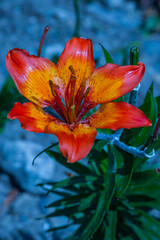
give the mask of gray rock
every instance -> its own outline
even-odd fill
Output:
[[[35,156],[41,151],[43,150],[43,147],[42,147],[38,144],[34,142],[31,142],[27,140],[21,141],[23,140],[17,140],[13,141],[7,140],[5,142],[1,142],[1,149],[0,147],[1,158],[0,165],[2,169],[6,172],[10,174],[14,177],[16,182],[21,186],[21,188],[31,192],[38,192],[41,190],[35,186],[37,183],[46,181],[53,180],[55,167],[55,163],[45,154],[37,159],[37,161],[33,167],[32,165],[32,161]]]
[[[12,187],[11,186],[10,180],[8,176],[5,174],[0,174],[0,194],[1,192],[0,197],[0,216],[2,216],[4,211],[4,200],[6,196],[10,193]]]
[[[46,221],[45,219],[39,220],[35,219],[38,218],[42,216],[43,212],[42,208],[41,207],[41,200],[38,196],[34,196],[30,194],[22,193],[24,194],[19,194],[10,205],[7,212],[3,216],[0,220],[0,239],[5,240],[5,239],[10,240],[25,240],[23,239],[30,240],[54,240],[53,234],[48,234],[44,232],[44,228],[46,224],[50,224],[47,219]]]

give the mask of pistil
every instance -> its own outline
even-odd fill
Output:
[[[75,123],[77,122],[75,109],[75,105],[73,105],[69,108],[71,108],[71,112],[73,117],[74,124]]]
[[[91,89],[92,88],[88,87],[85,92],[85,85],[82,85],[82,88],[81,85],[76,95],[76,102],[75,100],[76,104],[76,114],[78,117],[80,113],[83,106],[83,102],[84,100],[88,95]]]
[[[37,57],[40,57],[41,52],[44,40],[46,35],[49,30],[49,26],[46,26],[43,33],[39,46]]]

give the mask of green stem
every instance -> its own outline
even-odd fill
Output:
[[[46,148],[36,155],[37,156],[33,159],[32,164],[33,165],[34,165],[36,158],[39,156],[43,153],[57,145],[58,145],[58,142],[55,143]]]
[[[135,46],[131,48],[130,51],[130,64],[133,65],[137,65],[139,61],[139,53],[140,51],[138,47]],[[138,84],[138,86],[131,91],[130,96],[129,103],[133,105],[135,105],[137,100],[138,93],[140,86],[140,84]]]
[[[100,133],[98,133],[96,137],[96,139],[103,140],[101,139],[108,140],[109,140],[115,145],[119,148],[135,156],[143,158],[150,158],[154,156],[155,156],[155,152],[153,149],[152,153],[148,154],[146,153],[147,149],[146,148],[143,150],[142,151],[135,147],[129,146],[119,140],[119,139],[116,135],[112,134],[112,135]]]
[[[73,37],[80,37],[79,33],[80,25],[80,14],[78,1],[80,0],[73,0],[74,7],[75,13],[75,18],[76,18],[75,22],[75,26],[74,30]]]
[[[139,61],[139,52],[140,52],[138,47],[135,46],[131,48],[130,51],[130,64],[133,65],[137,65]],[[137,100],[138,91],[140,87],[140,84],[138,84],[138,86],[131,91],[130,96],[129,103],[133,105],[135,105]],[[119,140],[123,132],[123,129],[120,129],[115,132],[115,135]]]
[[[133,65],[137,65],[139,61],[139,55],[140,51],[138,47],[135,46],[131,48],[130,51],[130,64]]]

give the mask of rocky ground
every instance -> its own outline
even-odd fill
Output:
[[[66,219],[42,220],[38,221],[34,219],[46,213],[44,206],[48,202],[53,201],[53,196],[46,197],[42,191],[34,185],[40,182],[48,180],[59,180],[65,177],[64,169],[50,159],[44,154],[38,158],[35,166],[32,166],[32,161],[36,154],[55,141],[55,137],[51,135],[38,134],[27,132],[21,129],[18,121],[8,121],[0,138],[0,236],[0,240],[39,240],[62,239],[68,232],[45,234],[50,225],[56,226],[62,222],[66,222]],[[145,9],[138,9],[134,2],[121,0],[102,0],[100,1],[80,1],[80,36],[93,39],[95,59],[99,59],[98,65],[104,65],[105,62],[102,50],[98,43],[102,43],[112,54],[116,63],[121,64],[122,60],[121,50],[127,46],[132,42],[137,41],[141,43],[141,59],[146,65],[146,73],[141,86],[139,103],[153,80],[155,84],[155,95],[160,94],[160,34],[156,31],[151,33],[146,31],[143,27],[145,24]],[[1,51],[0,58],[0,88],[2,87],[8,74],[5,65],[5,56],[9,50],[16,47],[26,49],[32,54],[36,54],[41,36],[45,25],[50,25],[50,30],[46,37],[42,55],[46,57],[50,58],[61,53],[67,40],[72,37],[75,23],[75,14],[73,5],[73,1],[69,0],[26,0],[18,0],[14,1],[8,0],[0,0],[0,47]]]

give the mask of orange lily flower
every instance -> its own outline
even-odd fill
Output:
[[[23,104],[16,103],[7,116],[11,119],[18,119],[21,123],[21,128],[38,133],[50,133],[56,135],[59,141],[60,150],[70,163],[75,162],[87,156],[91,149],[97,134],[96,128],[108,128],[114,130],[121,128],[135,128],[145,126],[151,126],[151,122],[141,110],[125,102],[112,102],[116,99],[129,92],[138,85],[144,74],[145,68],[143,63],[140,63],[136,66],[129,65],[127,66],[121,66],[114,64],[107,64],[101,68],[95,69],[95,64],[93,56],[92,40],[81,38],[73,38],[67,42],[66,46],[59,59],[57,66],[48,59],[31,55],[26,50],[16,49],[10,50],[6,58],[6,66],[16,85],[20,93],[30,101]],[[88,111],[101,103],[101,105],[97,111],[86,118],[83,118]]]

